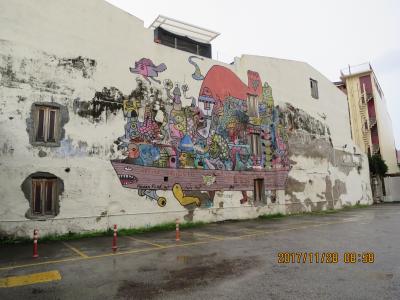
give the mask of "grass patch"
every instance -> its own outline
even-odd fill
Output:
[[[276,219],[285,217],[285,215],[281,213],[276,213],[274,214],[269,214],[261,215],[257,218],[260,219],[264,220],[267,219]]]
[[[286,216],[293,216],[312,215],[326,215],[333,214],[345,211],[354,210],[352,209],[366,208],[371,206],[372,205],[364,204],[358,204],[354,205],[345,205],[341,207],[343,208],[337,209],[331,209],[319,211],[306,212],[302,212],[288,215]]]
[[[53,234],[44,236],[39,238],[39,242],[52,241],[65,241],[85,238],[105,236],[113,236],[113,229],[109,228],[108,230],[79,233],[70,232],[66,234],[60,235]],[[353,206],[344,206],[340,209],[331,209],[322,211],[306,212],[285,215],[281,213],[261,215],[257,218],[261,220],[276,219],[293,216],[312,215],[326,215],[354,209],[371,207],[369,206],[371,205],[357,204]],[[165,223],[149,227],[133,228],[122,228],[118,230],[118,235],[121,236],[134,235],[152,232],[173,231],[176,225],[174,221],[169,223]],[[33,238],[22,237],[16,238],[5,236],[0,236],[0,245],[5,244],[16,244],[31,243]],[[188,222],[180,224],[180,229],[197,228],[205,225],[208,223],[202,222]],[[239,222],[247,220],[230,220],[235,222]]]
[[[370,205],[366,204],[358,204],[354,205],[346,205],[344,206],[340,209],[330,209],[321,211],[303,212],[295,213],[293,214],[289,214],[285,215],[281,213],[271,214],[260,215],[258,218],[259,219],[265,220],[270,219],[276,219],[286,217],[294,216],[315,215],[326,215],[333,214],[337,213],[354,209],[365,208],[370,207]]]
[[[60,235],[52,234],[44,236],[39,238],[39,242],[54,241],[64,241],[80,239],[85,238],[107,236],[113,236],[113,229],[109,228],[108,230],[98,231],[93,231],[81,233],[76,233],[70,232],[66,234]],[[171,231],[175,230],[176,226],[175,222],[170,222],[149,227],[131,228],[122,228],[118,230],[118,236],[123,236],[141,234],[150,232],[154,232]],[[16,244],[31,243],[33,239],[29,238],[20,238],[4,237],[0,237],[0,244]],[[197,228],[203,226],[208,223],[202,222],[189,222],[180,224],[180,229]]]

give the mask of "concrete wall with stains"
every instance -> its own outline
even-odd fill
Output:
[[[374,103],[378,130],[379,142],[380,153],[388,167],[388,174],[396,174],[400,172],[400,167],[397,162],[397,154],[393,130],[392,122],[387,107],[386,100],[383,93],[377,83],[377,79],[374,73],[371,73],[372,81],[372,88],[374,96]]]
[[[189,59],[191,54],[153,43],[153,31],[144,28],[142,21],[101,0],[43,1],[29,2],[19,0],[11,2],[0,1],[0,143],[0,235],[29,236],[33,228],[38,228],[42,234],[105,230],[115,223],[122,227],[149,226],[173,220],[177,217],[190,221],[215,221],[229,219],[251,218],[266,213],[288,213],[321,209],[372,202],[369,181],[368,162],[351,140],[346,99],[323,75],[305,63],[263,57],[245,56],[235,59],[233,66],[209,59]],[[168,80],[182,87],[186,84],[188,97],[182,97],[182,107],[190,106],[200,94],[203,83],[191,62],[196,61],[203,76],[214,66],[221,66],[233,72],[243,83],[247,83],[248,70],[256,71],[271,88],[281,123],[288,135],[288,155],[291,167],[285,190],[278,190],[275,195],[269,193],[265,203],[252,202],[253,194],[249,191],[249,201],[241,202],[243,195],[240,191],[216,191],[211,204],[182,206],[171,190],[157,190],[158,196],[167,199],[165,206],[157,205],[151,194],[140,195],[137,190],[124,188],[110,161],[126,158],[117,140],[124,132],[127,123],[121,99],[133,93],[137,86],[137,77],[148,87],[161,90],[160,99],[169,99],[162,83]],[[63,190],[59,197],[56,216],[40,220],[28,218],[29,203],[21,186],[27,178],[37,172],[46,172],[61,179]],[[55,103],[69,113],[63,119],[60,146],[49,147],[30,143],[32,105],[38,103]],[[154,81],[129,70],[142,58],[149,58],[157,65],[164,64],[168,69],[158,72]],[[311,98],[309,77],[318,80],[320,99]],[[271,199],[276,197],[277,201],[273,204]]]

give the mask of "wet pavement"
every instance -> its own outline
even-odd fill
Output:
[[[360,209],[354,209],[333,214],[293,216],[278,219],[225,222],[181,231],[181,241],[175,242],[175,232],[150,233],[130,236],[118,237],[118,250],[114,255],[111,250],[112,237],[101,237],[62,242],[44,243],[39,244],[39,259],[32,259],[32,245],[0,245],[0,299],[216,299],[400,299],[400,204],[384,204]],[[46,279],[46,274],[59,273],[61,278],[56,280]],[[24,276],[32,274],[32,278],[40,278],[41,282],[30,281]],[[332,254],[337,252],[337,261],[328,261]],[[7,283],[16,282],[19,286],[7,287]],[[279,253],[283,253],[279,262]],[[44,273],[38,277],[35,273]],[[12,277],[13,281],[4,279]]]

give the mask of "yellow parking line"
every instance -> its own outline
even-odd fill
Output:
[[[74,247],[69,244],[65,242],[63,242],[64,245],[74,252],[80,256],[84,258],[87,258],[90,257],[83,252]]]
[[[15,276],[3,278],[0,279],[0,288],[6,288],[19,286],[28,285],[46,282],[55,281],[61,280],[61,276],[59,272],[57,271],[51,271],[47,272],[30,274],[30,275]]]
[[[162,248],[166,247],[165,246],[158,244],[150,242],[140,239],[134,238],[130,236],[125,236],[126,238],[136,241],[151,245],[157,247]]]
[[[269,230],[246,234],[238,236],[230,237],[220,237],[199,233],[193,233],[200,236],[208,237],[212,238],[205,241],[201,241],[190,243],[178,243],[164,246],[160,245],[156,247],[147,248],[141,249],[134,249],[126,251],[114,253],[107,253],[99,255],[83,257],[84,256],[41,262],[28,264],[7,266],[5,267],[0,267],[0,271],[9,270],[20,268],[52,264],[65,262],[72,261],[89,260],[94,259],[105,257],[123,255],[136,253],[149,252],[169,248],[183,247],[222,241],[240,239],[244,238],[264,235],[268,234],[281,232],[302,229],[314,227],[324,226],[334,224],[341,224],[351,222],[360,221],[358,220],[349,220],[351,221],[346,221],[326,222],[312,225],[281,229],[279,230]],[[151,243],[154,245],[159,245],[157,244]]]

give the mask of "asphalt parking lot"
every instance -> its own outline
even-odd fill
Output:
[[[170,299],[366,299],[400,299],[400,204],[383,204],[370,207],[338,212],[333,214],[292,216],[277,219],[224,222],[181,231],[181,241],[175,242],[175,232],[164,232],[118,237],[118,252],[111,252],[111,237],[88,238],[64,242],[49,242],[39,244],[39,258],[32,259],[32,244],[0,246],[0,299],[151,299],[155,298]]]

